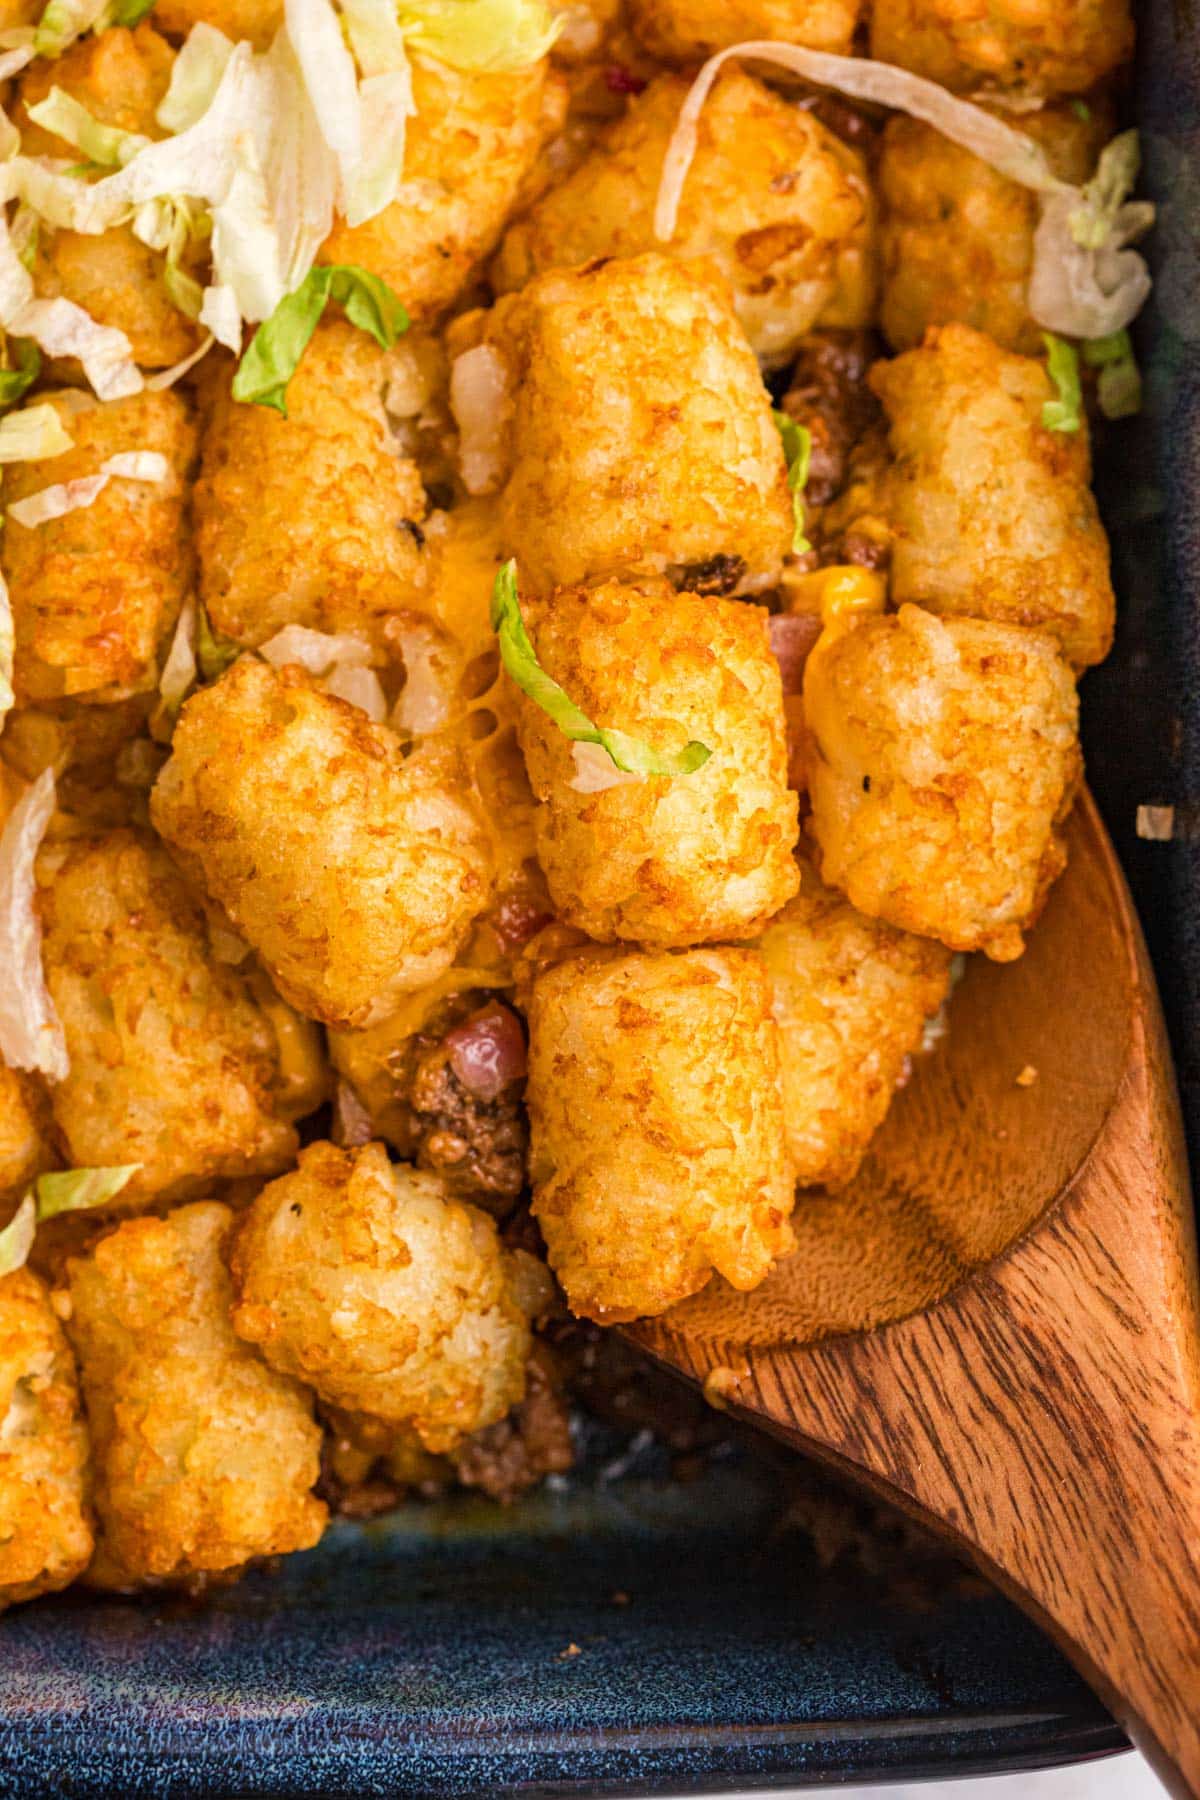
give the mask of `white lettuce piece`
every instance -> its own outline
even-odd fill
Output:
[[[56,804],[54,771],[47,769],[27,788],[10,815],[0,836],[0,1057],[11,1068],[38,1071],[54,1082],[65,1078],[69,1065],[64,1033],[44,980],[41,957],[41,928],[35,906],[35,859]]]
[[[234,50],[234,42],[209,23],[197,22],[175,58],[167,91],[156,112],[156,122],[169,132],[180,133],[195,125],[211,105]]]
[[[26,528],[32,528],[92,505],[114,477],[150,483],[162,483],[170,472],[165,456],[158,452],[142,451],[119,453],[105,460],[94,475],[55,484],[10,504],[7,510],[9,518]]]
[[[133,360],[129,338],[117,328],[101,325],[73,301],[58,299],[33,299],[12,318],[4,320],[5,328],[15,336],[31,338],[48,356],[77,357],[96,396],[103,400],[114,400],[143,391],[144,379]]]

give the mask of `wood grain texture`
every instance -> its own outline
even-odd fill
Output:
[[[845,1196],[801,1198],[801,1251],[752,1296],[716,1283],[668,1315],[630,1330],[644,1349],[719,1392],[734,1410],[863,1480],[952,1540],[1056,1637],[1178,1794],[1200,1798],[1200,1331],[1193,1222],[1176,1096],[1153,979],[1121,874],[1090,800],[1072,822],[1072,861],[1021,964],[973,971],[953,1007],[951,1037],[905,1091],[860,1180]],[[1027,1063],[1039,1071],[1030,1088],[1014,1079]]]

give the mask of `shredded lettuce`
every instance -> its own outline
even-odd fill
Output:
[[[184,600],[159,681],[159,700],[151,721],[151,733],[159,741],[168,741],[175,721],[186,697],[197,678],[196,642],[197,638],[197,611],[195,599],[189,594]]]
[[[793,554],[803,554],[812,548],[805,534],[806,516],[804,494],[809,472],[812,446],[811,433],[806,427],[782,411],[773,409],[772,415],[781,438],[787,467],[788,483],[793,509],[793,535],[791,547]]]
[[[170,133],[182,133],[197,123],[212,104],[234,50],[234,43],[224,33],[202,20],[194,25],[174,61],[167,91],[156,112],[156,122]]]
[[[1041,422],[1045,429],[1072,434],[1080,429],[1082,398],[1078,354],[1074,346],[1048,332],[1042,333],[1047,352],[1047,371],[1057,390],[1058,399],[1043,403]]]
[[[77,38],[100,22],[109,0],[49,0],[37,24],[33,42],[36,55],[55,59]]]
[[[15,403],[27,390],[39,374],[41,367],[41,357],[35,343],[22,339],[16,339],[11,342],[16,367],[0,371],[0,407],[6,407]]]
[[[678,754],[659,754],[646,742],[617,729],[596,727],[541,666],[525,628],[519,602],[515,560],[509,560],[498,569],[492,591],[490,617],[505,671],[522,692],[537,704],[572,742],[594,744],[606,752],[617,770],[639,776],[681,776],[693,773],[708,761],[712,753],[704,743],[692,740]]]
[[[79,1168],[42,1174],[36,1178],[34,1185],[38,1223],[63,1213],[104,1206],[124,1189],[142,1167],[141,1163],[133,1165]]]
[[[397,15],[395,0],[341,0],[341,10],[352,51],[363,76],[369,78],[407,67],[407,48]]]
[[[73,447],[73,440],[64,427],[58,411],[47,402],[25,407],[0,419],[0,464],[46,459],[65,453]]]
[[[55,484],[10,504],[7,510],[10,518],[26,528],[32,528],[92,505],[114,477],[149,483],[162,483],[170,472],[166,458],[159,452],[143,451],[118,453],[105,460],[94,475]]]
[[[411,48],[427,53],[457,68],[494,72],[517,71],[531,66],[547,53],[561,31],[562,19],[553,15],[543,0],[400,0],[399,25]]]
[[[1081,348],[1082,359],[1089,366],[1099,369],[1097,388],[1098,405],[1104,416],[1113,420],[1135,415],[1140,411],[1142,400],[1142,382],[1129,333],[1123,330],[1084,343]]]
[[[25,1265],[35,1237],[37,1220],[36,1202],[33,1193],[26,1193],[13,1217],[0,1232],[0,1277],[16,1272]]]
[[[0,573],[0,729],[15,700],[13,688],[15,645],[15,629],[10,597],[6,581]]]
[[[54,772],[48,768],[28,787],[9,816],[0,838],[0,1057],[10,1068],[35,1070],[58,1082],[66,1076],[69,1065],[64,1033],[44,980],[41,957],[41,928],[35,905],[35,860],[56,803]]]
[[[285,298],[257,330],[238,367],[231,387],[234,399],[272,407],[287,417],[286,390],[331,297],[342,305],[350,322],[369,333],[382,348],[391,349],[408,324],[408,316],[397,296],[381,278],[356,265],[320,265],[312,268],[297,288]]]
[[[206,682],[215,681],[243,652],[244,648],[240,643],[213,630],[203,603],[196,601],[195,654],[201,677]]]
[[[74,97],[54,85],[45,99],[28,108],[29,118],[82,152],[90,163],[105,167],[122,167],[152,140],[142,134],[122,130],[102,124]]]

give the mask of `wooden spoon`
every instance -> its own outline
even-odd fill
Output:
[[[1200,1330],[1194,1232],[1178,1106],[1157,995],[1133,907],[1094,804],[1085,797],[1069,829],[1071,858],[1021,961],[1001,968],[976,957],[951,1006],[952,1031],[900,1095],[857,1182],[843,1193],[803,1195],[795,1213],[800,1249],[752,1295],[718,1281],[662,1318],[628,1328],[634,1340],[738,1413],[862,1481],[953,1543],[1052,1634],[1177,1794],[1200,1800]]]

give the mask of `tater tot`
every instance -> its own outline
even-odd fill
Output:
[[[835,53],[849,53],[861,8],[859,0],[631,0],[630,15],[635,32],[649,51],[667,61],[686,64],[699,60],[715,51],[746,40],[777,40]]]
[[[783,1097],[788,1153],[799,1185],[841,1186],[854,1178],[871,1138],[886,1115],[909,1055],[920,1049],[926,1020],[936,1014],[947,996],[952,955],[944,946],[866,917],[823,883],[805,860],[799,893],[768,927],[756,944],[770,975],[774,1016],[779,1026]]]
[[[0,1203],[9,1204],[19,1200],[33,1176],[55,1165],[56,1158],[52,1142],[52,1123],[47,1095],[38,1078],[12,1070],[0,1063]]]
[[[559,589],[548,602],[527,609],[527,620],[541,665],[594,722],[637,736],[665,755],[699,740],[712,752],[707,762],[691,774],[616,780],[604,750],[574,746],[542,709],[522,696],[519,735],[539,808],[536,817],[538,854],[557,913],[597,941],[632,940],[660,949],[748,936],[796,891],[797,798],[788,789],[782,688],[763,609],[738,601],[676,592],[663,580],[636,585],[611,582],[594,589]]]
[[[115,476],[91,504],[35,526],[22,525],[9,513],[0,542],[0,567],[9,587],[15,627],[14,688],[19,701],[36,704],[73,696],[101,703],[152,690],[192,574],[190,538],[185,523],[186,484],[194,461],[196,434],[191,412],[178,394],[148,392],[104,405],[72,390],[38,396],[36,403],[53,405],[75,446],[57,457],[7,465],[3,473],[2,496],[5,507],[56,484],[95,474],[112,455],[148,451],[164,455],[168,473],[161,483]]]
[[[793,1186],[785,1149],[778,1041],[765,966],[752,951],[710,948],[669,955],[585,951],[538,974],[531,992],[528,1103],[530,1111],[533,1208],[572,1312],[606,1324],[659,1313],[706,1285],[714,1271],[743,1291],[757,1286],[792,1245]]]
[[[267,48],[284,21],[284,0],[157,0],[153,15],[156,27],[171,38],[185,39],[195,24],[204,23],[213,26],[235,41],[250,41],[258,50]]]
[[[969,0],[873,0],[870,18],[870,55],[910,70],[955,91],[1019,89],[1024,94],[1044,97],[1085,93],[1129,59],[1133,46],[1133,24],[1127,0]]]
[[[322,692],[297,668],[276,669],[244,657],[213,686],[196,693],[181,711],[170,759],[151,794],[151,819],[265,963],[280,991],[299,1011],[333,1026],[360,1027],[383,1020],[409,992],[442,974],[489,897],[491,872],[483,831],[466,791],[455,755],[431,747],[404,758],[394,735],[360,710]]]
[[[760,359],[781,362],[831,306],[847,326],[870,323],[874,299],[873,205],[863,160],[817,121],[741,70],[729,67],[718,81],[700,119],[697,152],[685,185],[672,252],[682,258],[709,257],[729,282],[741,324]],[[629,257],[657,248],[652,217],[666,149],[690,84],[684,77],[664,73],[633,101],[579,168],[511,226],[491,270],[499,291],[519,288],[536,273],[605,256]]]
[[[65,1034],[71,1069],[51,1093],[54,1121],[74,1166],[143,1165],[115,1202],[117,1210],[140,1210],[151,1201],[200,1193],[218,1178],[273,1174],[289,1164],[298,1147],[278,1032],[254,998],[248,975],[213,957],[202,911],[162,847],[147,835],[118,830],[102,836],[69,840],[45,847],[37,863],[45,975]]]
[[[964,951],[983,950],[996,961],[1011,961],[1023,952],[1022,932],[1033,922],[1066,857],[1056,827],[1069,809],[1080,774],[1076,697],[1070,669],[1047,634],[983,620],[943,619],[908,603],[896,614],[827,627],[805,666],[804,701],[811,748],[807,775],[821,875],[866,914]]]
[[[757,363],[735,316],[728,286],[714,271],[655,254],[546,273],[500,301],[483,322],[484,341],[458,358],[451,378],[458,411],[468,358],[493,358],[507,378],[510,412],[505,433],[514,461],[501,504],[506,541],[533,592],[609,575],[670,574],[677,585],[746,592],[774,585],[791,540],[792,516],[782,449]]]
[[[418,56],[412,65],[414,112],[407,129],[403,187],[398,198],[372,219],[353,227],[339,220],[322,250],[320,261],[361,264],[390,283],[414,319],[426,319],[443,311],[456,299],[478,263],[492,251],[510,214],[522,182],[537,158],[543,140],[543,100],[548,64],[543,60],[524,71],[497,73],[454,69],[438,61]]]
[[[28,1269],[20,1269],[0,1279],[0,1608],[63,1588],[80,1575],[92,1557],[93,1542],[87,1499],[88,1439],[80,1404],[74,1360],[44,1283]]]
[[[333,319],[319,326],[288,386],[286,420],[271,408],[234,401],[227,366],[221,368],[210,394],[194,508],[201,597],[216,630],[248,646],[258,646],[289,623],[331,632],[376,629],[385,615],[410,603],[424,576],[419,524],[426,514],[425,497],[417,467],[392,447],[382,398],[388,371],[386,354],[364,333]]]
[[[233,1331],[229,1318],[232,1294],[224,1259],[235,1214],[216,1202],[197,1202],[158,1218],[131,1219],[101,1239],[88,1254],[68,1259],[66,1276],[67,1330],[76,1352],[92,1441],[98,1543],[88,1581],[107,1590],[195,1584],[206,1576],[235,1573],[252,1559],[309,1548],[321,1537],[327,1510],[311,1491],[318,1477],[321,1434],[305,1390],[267,1365]]]
[[[894,115],[883,132],[878,164],[883,267],[880,324],[893,349],[904,350],[920,344],[928,327],[958,321],[987,333],[1004,348],[1032,355],[1042,352],[1041,329],[1027,312],[1027,290],[1040,207],[1036,196],[921,121]],[[1094,104],[1081,114],[1065,103],[1019,117],[1019,130],[1042,145],[1057,176],[1078,185],[1088,178],[1107,133],[1108,108]]]
[[[887,414],[892,462],[882,481],[882,507],[892,532],[892,596],[897,603],[911,600],[934,612],[1040,627],[1054,636],[1076,669],[1103,660],[1111,643],[1114,609],[1107,540],[1089,484],[1090,458],[1086,425],[1071,433],[1044,428],[1042,406],[1056,395],[1043,361],[1012,355],[969,327],[953,325],[939,329],[922,348],[874,366],[869,379]]]
[[[164,256],[142,243],[128,226],[117,226],[97,236],[39,224],[32,270],[36,292],[42,298],[65,298],[84,308],[99,323],[125,332],[136,363],[147,368],[168,367],[188,355],[200,342],[196,325],[173,304],[164,282]],[[78,160],[79,152],[65,140],[29,122],[27,109],[46,98],[54,86],[63,90],[105,125],[154,137],[163,135],[153,116],[167,89],[175,53],[150,23],[133,30],[117,27],[78,39],[60,58],[36,60],[21,80],[17,120],[25,153]]]
[[[328,1403],[414,1429],[425,1449],[437,1453],[453,1449],[467,1434],[498,1421],[522,1398],[531,1339],[517,1256],[502,1247],[492,1220],[470,1205],[452,1200],[436,1176],[390,1163],[382,1144],[347,1152],[319,1142],[302,1152],[298,1170],[272,1183],[254,1201],[239,1230],[231,1259],[236,1291],[233,1326],[275,1366],[306,1381]]]

